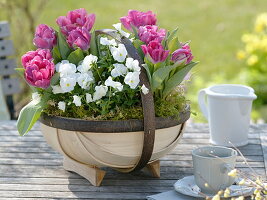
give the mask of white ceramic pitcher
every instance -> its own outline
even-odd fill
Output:
[[[224,146],[233,146],[228,142],[230,142],[235,146],[242,146],[248,144],[248,132],[250,121],[250,116],[252,104],[253,100],[257,98],[255,94],[253,89],[247,86],[234,84],[224,84],[212,86],[208,88],[200,90],[198,96],[198,102],[201,110],[203,114],[207,119],[209,123],[210,131],[210,141],[212,144]]]

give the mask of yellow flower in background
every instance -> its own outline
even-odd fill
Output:
[[[245,197],[241,196],[235,199],[236,200],[244,200],[244,198]]]
[[[231,192],[229,188],[227,188],[224,192],[224,197],[226,198],[230,197]]]
[[[252,55],[248,58],[247,63],[249,66],[255,65],[258,61],[258,56],[256,55]]]
[[[258,33],[263,31],[267,29],[267,13],[263,13],[259,15],[256,20],[255,27],[255,32],[259,32]]]
[[[244,185],[245,183],[245,179],[242,179],[238,184],[240,185]]]
[[[216,195],[211,199],[214,200],[220,200],[220,196],[218,194]]]
[[[245,58],[246,56],[246,52],[242,50],[239,50],[236,55],[237,59],[241,60]]]
[[[231,170],[228,174],[228,176],[235,177],[237,176],[237,169],[235,169]]]

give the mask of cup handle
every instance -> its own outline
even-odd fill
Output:
[[[208,120],[208,113],[206,99],[206,93],[205,89],[203,89],[199,91],[198,96],[198,103],[201,110],[205,118]]]

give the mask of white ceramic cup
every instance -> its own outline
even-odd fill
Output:
[[[234,183],[235,179],[227,174],[235,168],[235,164],[237,155],[237,151],[233,149],[225,147],[215,146],[207,146],[205,147],[201,147],[196,149],[192,151],[194,174],[195,181],[197,185],[201,190],[204,194],[216,194],[219,190],[223,190],[230,186]]]
[[[198,102],[201,110],[203,114],[207,119],[209,123],[210,131],[210,142],[213,144],[223,146],[241,146],[248,144],[248,133],[250,121],[250,116],[252,104],[253,100],[257,98],[255,94],[253,89],[247,86],[242,85],[230,84],[223,84],[219,85],[212,86],[208,88],[200,90],[198,96]]]

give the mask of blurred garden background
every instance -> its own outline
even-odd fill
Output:
[[[207,87],[213,84],[226,83],[231,83],[246,84],[258,89],[262,98],[256,102],[253,114],[254,120],[263,119],[267,120],[267,111],[265,97],[267,94],[266,86],[267,80],[267,34],[266,29],[259,27],[256,31],[257,36],[248,35],[244,35],[255,31],[254,25],[258,15],[267,11],[267,0],[186,0],[134,0],[132,1],[112,0],[5,0],[0,0],[0,21],[7,20],[11,25],[12,38],[16,51],[16,56],[19,66],[21,55],[34,48],[32,42],[36,25],[43,23],[53,27],[57,29],[55,20],[58,16],[65,15],[68,11],[83,7],[90,13],[96,13],[96,18],[95,29],[102,28],[112,28],[111,25],[119,22],[119,18],[126,15],[129,9],[136,9],[142,11],[153,10],[157,15],[159,26],[166,29],[173,29],[179,26],[179,31],[180,41],[186,41],[191,40],[191,47],[195,58],[201,63],[193,70],[192,79],[188,86],[187,97],[192,103],[192,109],[197,115],[193,117],[196,121],[204,121],[203,117],[198,108],[197,103],[197,93],[199,89]],[[23,94],[16,98],[17,109],[31,98],[29,94],[25,88]],[[244,42],[251,42],[259,44],[249,47],[245,46]],[[261,20],[264,22],[264,14]]]

